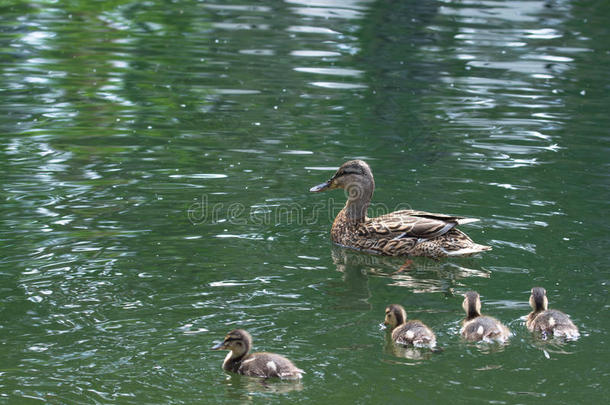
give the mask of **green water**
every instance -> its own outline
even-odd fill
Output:
[[[563,403],[602,403],[608,396],[608,232],[610,95],[608,2],[598,1],[482,1],[478,2],[301,0],[252,2],[142,1],[75,1],[0,2],[0,160],[2,179],[0,286],[0,403],[8,403],[377,403]],[[398,271],[405,259],[377,257],[333,247],[329,239],[330,224],[345,198],[341,191],[311,195],[308,188],[328,178],[343,161],[354,158],[366,159],[376,176],[375,212],[404,207],[477,217],[482,221],[463,227],[474,240],[494,249],[478,257],[437,261],[418,258],[407,271]],[[222,372],[223,353],[207,350],[236,326],[252,333],[255,349],[283,353],[307,372],[300,384],[266,383]],[[579,341],[564,344],[540,341],[526,331],[521,317],[528,313],[529,288],[538,285],[546,287],[552,307],[567,311],[583,333]],[[393,350],[379,324],[387,304],[402,303],[411,318],[420,318],[436,332],[442,353],[406,353]],[[472,288],[482,295],[484,312],[502,319],[515,334],[504,347],[466,344],[458,337],[462,294]]]

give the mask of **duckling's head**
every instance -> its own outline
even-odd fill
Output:
[[[396,304],[392,304],[385,308],[385,317],[384,324],[388,326],[393,329],[402,324],[406,322],[407,317],[405,309],[400,305]]]
[[[546,290],[541,287],[535,287],[531,289],[531,295],[529,299],[530,305],[535,312],[547,310],[548,306],[548,300],[546,294]]]
[[[370,168],[368,164],[361,160],[352,160],[344,163],[329,180],[310,189],[311,192],[319,192],[331,189],[341,188],[347,190],[348,200],[356,200],[366,196],[371,197],[375,186],[374,179]]]
[[[474,291],[469,291],[463,296],[465,297],[462,305],[464,310],[466,313],[468,319],[474,318],[481,315],[481,302],[480,297],[478,293]]]
[[[242,329],[236,329],[231,331],[227,334],[222,342],[216,345],[211,348],[213,350],[229,350],[233,353],[233,357],[237,357],[245,354],[249,351],[252,344],[252,338],[250,334],[246,331]]]

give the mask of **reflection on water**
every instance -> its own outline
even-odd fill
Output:
[[[390,278],[388,285],[408,288],[412,293],[426,293],[439,292],[453,296],[455,288],[461,289],[464,284],[459,280],[470,277],[479,277],[490,278],[490,272],[482,269],[473,269],[460,265],[461,262],[474,264],[477,259],[470,259],[449,261],[424,258],[413,258],[409,259],[368,254],[334,245],[331,250],[332,259],[338,270],[344,274],[344,280],[349,284],[356,284],[354,280],[360,280],[361,284],[366,284],[367,276],[377,276]]]
[[[419,364],[420,361],[428,360],[434,355],[434,351],[427,348],[421,348],[410,346],[402,345],[394,343],[391,338],[391,334],[389,331],[386,335],[385,340],[384,351],[396,357],[404,358],[413,361],[418,361],[414,364]]]
[[[283,380],[277,379],[266,379],[243,376],[231,373],[226,376],[222,383],[225,389],[227,397],[234,399],[234,400],[249,401],[253,400],[257,397],[266,394],[283,394],[295,391],[300,391],[304,388],[302,382],[298,381]]]
[[[472,355],[473,348],[478,353],[489,355],[489,354],[500,353],[505,351],[508,345],[512,344],[509,338],[507,341],[502,343],[495,340],[489,340],[491,341],[484,340],[477,342],[464,342],[463,344],[469,347]],[[503,365],[496,365],[492,366],[487,366],[483,369],[478,369],[481,371],[491,369],[501,368]]]
[[[560,356],[567,355],[573,355],[577,353],[571,345],[563,339],[558,338],[544,339],[539,336],[532,336],[532,346],[540,351],[546,359],[556,358]]]
[[[458,155],[461,160],[475,164],[479,163],[481,154],[485,155],[488,169],[514,168],[539,165],[550,159],[549,152],[557,152],[561,147],[559,139],[554,135],[561,125],[563,103],[557,95],[561,90],[553,86],[552,81],[557,75],[566,75],[574,56],[587,50],[586,48],[548,46],[548,40],[561,38],[564,34],[556,29],[546,28],[531,29],[531,23],[549,10],[543,2],[501,2],[490,1],[481,3],[466,3],[466,7],[445,4],[439,10],[439,20],[450,19],[462,22],[457,32],[452,32],[455,43],[451,50],[438,49],[443,52],[451,51],[450,59],[463,61],[465,74],[457,76],[441,76],[442,80],[454,90],[455,96],[445,100],[450,103],[447,113],[453,123],[465,132],[464,142],[470,145],[472,152]],[[561,4],[554,6],[569,14],[569,6]],[[492,114],[508,106],[507,114]],[[483,20],[493,24],[481,25]]]

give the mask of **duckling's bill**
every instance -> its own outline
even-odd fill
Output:
[[[221,350],[226,348],[225,343],[227,342],[223,341],[213,346],[210,350]]]

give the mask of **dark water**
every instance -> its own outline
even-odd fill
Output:
[[[402,1],[289,0],[257,2],[132,1],[0,2],[0,162],[2,169],[0,288],[0,403],[194,403],[201,402],[404,403],[601,403],[608,395],[608,235],[610,92],[608,2],[599,1]],[[306,190],[329,177],[333,169],[352,157],[368,160],[376,176],[374,214],[404,206],[482,218],[465,229],[476,241],[493,246],[493,251],[477,257],[437,261],[418,258],[409,270],[397,272],[405,260],[371,256],[332,247],[328,238],[331,221],[345,199],[340,191],[315,196]],[[284,353],[308,373],[300,384],[268,383],[225,374],[220,368],[224,354],[207,350],[235,326],[251,331],[256,349]],[[526,331],[521,317],[528,312],[529,289],[536,284],[547,288],[551,306],[568,312],[583,334],[577,343],[541,342]],[[379,326],[388,303],[403,303],[411,318],[420,318],[435,330],[443,353],[395,352]],[[472,288],[482,293],[483,311],[502,319],[515,335],[505,347],[465,344],[458,336],[462,294]]]

